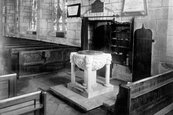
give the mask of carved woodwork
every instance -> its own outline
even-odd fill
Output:
[[[79,48],[75,47],[68,46],[57,44],[49,43],[38,41],[28,40],[24,39],[12,38],[8,38],[4,41],[4,45],[6,45],[3,47],[6,55],[5,54],[7,64],[6,66],[10,67],[8,70],[9,74],[10,72],[14,72],[17,73],[18,78],[20,78],[24,76],[32,76],[55,71],[60,70],[66,67],[70,67],[69,57],[71,52],[75,52],[79,50]]]
[[[142,28],[136,30],[134,34],[134,52],[133,71],[132,69],[133,73],[132,81],[137,81],[137,80],[145,78],[151,76],[151,64],[152,42],[153,41],[152,38],[152,31],[149,29],[145,29],[143,24]]]
[[[6,46],[5,53],[6,51],[6,57],[8,57],[8,66],[11,67],[11,70],[8,71],[12,71],[16,72],[18,68],[18,61],[16,61],[18,58],[18,53],[21,51],[29,51],[36,50],[49,49],[53,49],[61,47],[58,45],[45,44],[45,42],[42,46],[41,43],[39,44],[27,45],[25,46],[21,45],[17,45],[17,47],[14,43],[14,45],[9,47],[10,46]]]
[[[18,76],[19,78],[24,77],[36,75],[60,70],[66,67],[68,67],[69,63],[68,65],[70,59],[66,56],[69,56],[70,52],[75,51],[78,49],[76,48],[70,47],[66,47],[62,48],[60,47],[56,49],[34,50],[30,51],[20,51],[19,54],[19,59],[18,57],[19,63]]]

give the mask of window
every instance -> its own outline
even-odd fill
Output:
[[[66,0],[9,0],[3,0],[3,21],[3,25],[4,35],[9,35],[17,37],[31,37],[29,38],[36,37],[41,37],[37,39],[39,39],[43,37],[47,37],[50,31],[51,32],[50,36],[64,37],[67,29],[67,24],[66,20],[67,14],[67,7]],[[33,36],[33,35],[37,35],[38,36]]]
[[[18,14],[17,13],[16,7],[14,7],[17,3],[16,4],[17,0],[11,1],[4,0],[3,3],[3,9],[2,13],[3,23],[3,34],[6,36],[15,36],[15,35],[17,32],[17,28],[16,28],[18,24],[19,23],[15,21],[17,21],[16,18]]]
[[[32,6],[31,20],[30,27],[30,31],[36,31],[37,29],[37,0],[31,0]]]
[[[53,8],[54,6],[54,31],[66,31],[67,30],[66,23],[66,16],[67,18],[66,13],[67,15],[66,11],[67,13],[67,8],[66,1],[64,0],[54,0],[53,6],[54,4]]]

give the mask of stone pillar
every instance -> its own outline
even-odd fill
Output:
[[[92,84],[91,85],[92,82],[92,77],[91,79],[92,75],[92,69],[93,57],[91,56],[85,56],[86,69],[88,78],[87,79],[87,92],[92,92],[92,86],[91,88]]]
[[[75,83],[75,64],[73,58],[74,53],[71,53],[70,56],[71,70],[71,83]]]
[[[105,80],[105,86],[108,86],[106,87],[111,86],[110,81],[110,69],[111,59],[112,61],[110,54],[107,59],[106,66]]]
[[[92,78],[91,83],[91,85],[94,86],[98,85],[97,84],[97,80],[96,76],[97,78],[97,74],[96,70],[91,70],[91,74],[90,75],[92,76],[91,80]],[[93,66],[93,65],[92,64],[92,66]],[[93,68],[92,67],[92,69],[93,69]]]
[[[87,86],[87,78],[88,74],[87,76],[87,72],[88,71],[84,70],[84,81],[83,86]]]

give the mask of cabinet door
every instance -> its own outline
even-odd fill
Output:
[[[135,81],[148,77],[151,75],[151,59],[152,43],[152,31],[148,29],[145,29],[143,26],[142,28],[135,31],[134,42],[134,54],[133,71],[133,79],[131,80]]]

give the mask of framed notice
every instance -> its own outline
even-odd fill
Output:
[[[80,15],[81,5],[79,4],[73,4],[71,5],[67,5],[67,17],[80,17]]]
[[[146,0],[123,0],[122,17],[123,16],[142,16],[147,15],[147,7]]]

